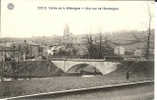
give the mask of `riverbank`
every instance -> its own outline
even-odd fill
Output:
[[[72,89],[85,88],[99,86],[110,84],[115,84],[127,82],[132,82],[146,80],[154,80],[154,68],[153,63],[145,63],[141,62],[143,63],[139,63],[132,66],[128,66],[130,65],[128,62],[128,65],[123,63],[122,64],[118,66],[117,70],[108,74],[103,76],[99,75],[93,76],[95,75],[89,76],[61,76],[57,77],[41,78],[36,78],[29,80],[17,80],[2,82],[0,82],[0,98],[12,97],[17,96],[27,95],[40,93],[47,92],[58,91]],[[128,71],[130,72],[129,79],[126,78],[126,72]]]

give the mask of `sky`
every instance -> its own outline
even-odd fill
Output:
[[[152,17],[152,21],[151,25],[153,28],[155,23],[154,19],[155,7],[153,3],[153,1],[62,1],[40,0],[0,0],[2,1],[1,16],[1,31],[0,36],[3,37],[25,37],[40,36],[44,36],[63,35],[65,25],[68,25],[70,29],[70,32],[74,34],[100,33],[109,33],[121,31],[125,30],[126,31],[137,30],[142,31],[147,29],[149,16],[148,15],[148,8],[150,9]],[[66,9],[66,7],[81,8],[87,8],[85,7],[92,8],[113,8],[117,10],[106,10],[108,9],[96,10],[92,9],[92,10],[83,9],[79,10],[73,10]],[[9,4],[13,5],[12,9],[7,8]],[[57,7],[57,8],[61,7],[62,9],[51,9],[55,7]],[[42,6],[45,9],[41,9]],[[65,9],[63,9],[64,6]]]

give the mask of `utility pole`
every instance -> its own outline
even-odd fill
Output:
[[[102,35],[100,31],[99,40],[99,58],[102,58]]]
[[[151,34],[151,30],[149,25],[147,40],[147,44],[146,53],[146,59],[149,59],[150,49],[150,40]],[[149,24],[150,25],[150,21]]]
[[[149,6],[148,7],[148,16],[149,18],[148,22],[149,20],[148,29],[147,42],[146,55],[146,59],[149,59],[150,51],[150,44],[151,30],[151,25],[152,17],[151,12]]]

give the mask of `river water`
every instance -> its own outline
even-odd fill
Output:
[[[37,97],[22,98],[22,100],[28,99],[39,100],[153,100],[154,98],[154,84],[152,83],[147,83],[145,84],[135,85],[119,87],[108,88],[95,90],[90,91],[78,92],[72,93],[68,93],[53,95],[35,96]]]

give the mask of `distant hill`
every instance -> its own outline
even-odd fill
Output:
[[[124,31],[122,32],[109,34],[107,37],[109,38],[107,38],[109,42],[111,42],[112,45],[116,45],[119,46],[117,45],[123,46],[127,49],[129,50],[133,50],[138,49],[146,50],[147,46],[147,41],[148,39],[147,32],[143,31],[134,31],[126,32],[128,31]],[[151,31],[150,44],[150,51],[153,52],[154,52],[154,30]]]

